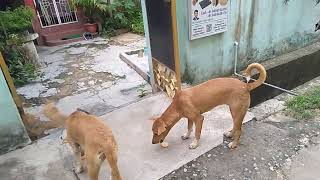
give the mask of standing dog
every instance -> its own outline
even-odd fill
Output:
[[[122,180],[118,169],[117,162],[117,145],[114,137],[110,128],[100,119],[92,115],[90,115],[84,112],[78,111],[73,112],[69,117],[64,116],[52,103],[45,105],[44,114],[51,120],[56,122],[61,125],[65,126],[67,131],[67,135],[66,140],[72,148],[75,154],[77,161],[77,166],[75,170],[78,173],[82,172],[84,167],[83,158],[87,160],[87,167],[89,176],[91,180],[98,180],[99,171],[102,163],[106,158],[112,170],[112,179],[117,180]]]
[[[241,133],[241,126],[246,113],[250,105],[250,91],[261,85],[266,80],[266,71],[264,67],[258,63],[254,63],[249,65],[245,71],[245,75],[248,81],[249,81],[252,70],[257,69],[260,74],[259,78],[257,81],[250,83],[246,83],[234,78],[219,78],[213,79],[196,86],[182,90],[176,93],[171,104],[160,117],[155,120],[152,127],[153,135],[152,144],[162,143],[172,127],[183,117],[188,118],[188,131],[181,137],[184,140],[189,138],[193,128],[193,124],[195,124],[195,139],[189,146],[190,149],[194,149],[198,147],[204,118],[202,114],[210,110],[219,105],[226,104],[228,105],[233,119],[233,129],[229,132],[225,133],[226,136],[234,139],[228,146],[232,149],[238,145]]]

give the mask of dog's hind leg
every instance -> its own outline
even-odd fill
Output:
[[[232,106],[230,107],[232,114],[231,112],[233,119],[233,128],[231,132],[233,136],[233,140],[232,142],[228,144],[228,147],[232,149],[236,148],[239,143],[240,138],[242,131],[241,129],[243,120],[245,116],[249,106],[249,102],[247,105],[240,105],[232,107]]]
[[[225,137],[233,139],[234,133],[234,127],[233,129],[224,133],[224,135]],[[235,113],[237,112],[233,111],[232,110],[230,106],[229,105],[229,109],[233,120],[234,122]]]
[[[112,180],[119,180],[123,179],[121,178],[119,170],[117,164],[117,154],[115,149],[111,150],[110,151],[107,155],[107,159],[109,163],[112,173]]]
[[[98,180],[100,168],[102,163],[105,158],[105,155],[102,153],[98,153],[94,151],[97,151],[92,149],[90,153],[89,151],[91,150],[86,151],[86,155],[87,163],[88,172],[90,179],[91,180]]]
[[[181,135],[182,140],[185,140],[190,138],[191,133],[193,129],[193,121],[192,120],[188,118],[188,129],[186,133],[182,136]]]

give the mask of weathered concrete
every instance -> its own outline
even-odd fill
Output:
[[[200,149],[192,150],[188,149],[189,140],[184,142],[180,138],[186,127],[186,121],[179,122],[168,136],[169,148],[165,149],[151,143],[151,122],[149,118],[160,114],[170,102],[161,95],[144,100],[121,109],[116,110],[102,117],[113,130],[114,135],[118,139],[119,149],[119,163],[124,179],[156,179],[163,175],[169,174],[161,179],[221,179],[225,180],[240,179],[264,180],[269,179],[289,180],[297,178],[303,179],[319,177],[318,164],[320,125],[319,117],[313,120],[299,121],[283,114],[283,100],[292,97],[284,94],[249,110],[257,115],[257,121],[250,121],[243,126],[243,133],[239,147],[231,152],[227,147],[229,139],[224,139],[223,144],[213,149],[215,142],[221,143],[221,137],[222,128],[230,127],[231,123],[230,114],[221,107],[207,114]],[[57,132],[37,142],[22,149],[0,156],[0,174],[8,180],[19,179],[58,179],[73,179],[72,170],[72,157],[66,145],[61,145],[60,132]],[[297,94],[303,92],[308,88],[320,85],[320,77],[296,89]],[[104,163],[100,176],[105,179],[109,177],[109,167]],[[81,180],[87,179],[86,174],[79,174]],[[274,110],[271,105],[275,105]]]
[[[187,126],[186,120],[180,121],[172,130],[169,134],[166,140],[169,144],[169,148],[163,148],[158,145],[152,145],[151,141],[152,137],[152,123],[151,118],[160,115],[170,103],[170,99],[163,94],[158,95],[148,98],[120,109],[116,110],[101,117],[111,127],[118,142],[119,150],[118,161],[123,179],[144,180],[157,179],[178,168],[188,162],[222,143],[223,133],[232,127],[232,122],[229,110],[226,106],[220,106],[213,110],[205,114],[205,118],[200,145],[196,150],[190,150],[188,146],[192,139],[182,141],[180,137],[185,133]],[[67,179],[72,175],[72,160],[70,151],[66,146],[61,144],[60,136],[62,132],[57,132],[31,145],[19,150],[12,152],[0,157],[0,167],[1,171],[6,172],[6,180],[12,180],[19,176],[24,180],[23,174],[31,174],[36,180],[41,179],[57,178],[59,173],[60,180]],[[109,178],[110,172],[107,164],[104,163],[100,175],[101,179]],[[249,112],[244,121],[250,121],[254,116]],[[79,174],[80,180],[88,179],[87,174]]]
[[[234,179],[255,180],[278,180],[305,179],[316,180],[320,176],[318,152],[319,153],[320,118],[318,115],[315,119],[305,120],[297,120],[282,113],[285,110],[284,101],[293,97],[291,95],[283,94],[273,99],[263,103],[249,110],[257,117],[257,121],[252,121],[244,125],[243,129],[244,133],[241,140],[240,146],[234,151],[230,151],[227,147],[229,139],[225,138],[223,144],[213,149],[175,171],[162,178],[163,180],[180,179],[209,179],[230,180]],[[320,77],[319,77],[293,90],[298,94],[304,92],[308,89],[320,85]]]
[[[57,47],[39,47],[39,53],[42,64],[46,65],[41,68],[41,77],[35,82],[17,89],[18,93],[24,98],[25,102],[26,111],[39,116],[43,105],[47,99],[56,102],[63,112],[70,113],[77,108],[81,108],[99,116],[130,103],[140,100],[138,89],[145,89],[147,94],[150,94],[151,89],[150,85],[133,70],[120,60],[119,54],[130,50],[144,47],[144,38],[138,35],[129,33],[113,38],[110,41],[100,38],[88,41],[83,41]],[[40,119],[45,119],[42,115]]]
[[[315,180],[319,179],[320,175],[320,170],[319,172],[320,166],[320,155],[319,157],[320,151],[320,146],[318,145],[317,146],[313,146],[309,148],[301,150],[300,155],[287,162],[285,167],[284,168],[285,177],[287,177],[287,179],[294,180]],[[313,140],[314,144],[318,144],[320,143],[320,139],[319,137]]]
[[[73,165],[72,160],[73,158],[70,152],[69,147],[65,144],[63,145],[60,139],[61,132],[56,132],[51,135],[44,138],[32,144],[21,149],[16,150],[1,156],[0,157],[0,169],[1,179],[6,180],[58,180],[56,179],[65,180],[77,180],[73,174],[72,169]]]
[[[120,55],[120,59],[122,60],[131,67],[141,76],[147,81],[150,83],[150,74],[149,67],[148,56],[145,54],[141,57],[138,56],[138,52],[141,51],[143,51],[143,49],[139,49],[139,50],[130,51],[121,53]]]

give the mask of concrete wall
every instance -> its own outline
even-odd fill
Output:
[[[6,153],[8,151],[15,149],[17,146],[24,145],[30,142],[30,140],[25,129],[17,109],[15,104],[13,100],[2,71],[0,71],[0,154]]]
[[[217,76],[230,75],[233,69],[234,53],[234,41],[239,41],[239,55],[241,68],[250,63],[255,62],[261,62],[265,60],[307,45],[319,39],[319,33],[314,33],[314,28],[315,24],[320,18],[320,5],[316,6],[314,0],[293,0],[287,5],[283,4],[283,0],[229,0],[229,24],[227,32],[196,40],[189,41],[188,11],[187,0],[177,0],[177,13],[179,38],[180,56],[181,70],[183,81],[195,84]]]

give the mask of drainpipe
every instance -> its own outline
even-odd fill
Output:
[[[234,70],[234,75],[239,76],[237,77],[248,78],[238,73],[237,72],[238,55],[239,44],[236,40],[234,43],[235,47],[235,53]],[[287,93],[291,95],[297,96],[299,95],[289,90],[284,89],[280,87],[267,83],[264,82],[263,84],[270,87],[280,90]],[[247,79],[247,81],[251,80],[256,81],[256,79],[254,79],[250,77],[250,78]]]

